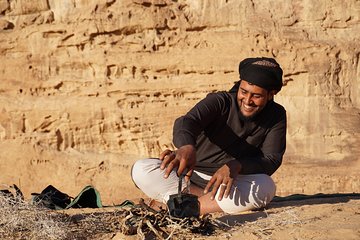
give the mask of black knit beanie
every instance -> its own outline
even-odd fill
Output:
[[[241,61],[239,65],[239,69],[240,79],[248,82],[268,90],[275,90],[280,91],[283,85],[282,80],[283,71],[280,66],[276,61],[276,60],[272,58],[259,57],[257,58],[247,58]]]

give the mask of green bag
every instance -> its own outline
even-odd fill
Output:
[[[73,199],[68,195],[60,191],[51,185],[48,185],[40,194],[36,193],[31,193],[32,197],[31,202],[48,208],[57,210],[73,208],[99,208],[103,207],[102,204],[99,192],[92,186],[87,186]]]
[[[73,208],[102,208],[103,206],[101,201],[100,194],[95,188],[89,185],[90,186],[87,186],[72,200],[70,204],[66,206],[66,209]]]
[[[129,200],[126,200],[119,205],[109,206],[103,206],[101,199],[100,194],[93,186],[89,185],[82,189],[80,193],[74,198],[71,197],[65,193],[60,191],[51,185],[48,185],[40,194],[36,193],[31,193],[32,197],[31,202],[51,209],[58,210],[73,208],[91,208],[114,207],[132,207],[136,204]]]

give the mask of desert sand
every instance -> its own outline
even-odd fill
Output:
[[[0,0],[0,180],[1,188],[14,184],[19,186],[27,199],[34,192],[39,192],[50,184],[74,197],[85,185],[92,185],[100,191],[102,200],[107,205],[120,203],[126,199],[137,199],[145,196],[132,184],[129,172],[134,161],[147,157],[157,157],[164,148],[172,148],[172,124],[177,117],[185,113],[209,92],[228,90],[238,78],[238,64],[243,58],[258,56],[274,57],[282,65],[284,72],[284,87],[274,98],[287,109],[288,123],[287,147],[282,166],[273,176],[277,186],[277,195],[359,193],[360,185],[360,59],[360,2],[355,0],[345,1],[268,1],[147,0],[68,0],[60,1],[50,0],[26,1]],[[217,216],[235,224],[230,230],[208,238],[253,239],[360,239],[359,199],[355,197],[329,198],[302,201],[275,203],[266,210],[233,216]],[[116,233],[104,235],[104,239],[124,239]]]

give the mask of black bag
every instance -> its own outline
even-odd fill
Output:
[[[57,209],[55,210],[63,209],[68,205],[70,204],[71,200],[70,196],[60,191],[51,185],[48,185],[40,194],[36,193],[32,193],[32,202],[40,205],[50,209]]]
[[[68,195],[60,191],[51,185],[48,185],[40,194],[36,193],[32,193],[32,203],[38,204],[47,208],[57,210],[73,208],[99,208],[103,207],[101,202],[100,193],[93,187],[89,185],[84,188],[74,199]]]
[[[200,213],[200,207],[199,203],[198,198],[197,196],[192,194],[180,193],[181,194],[176,194],[170,195],[169,199],[167,202],[168,209],[171,216],[176,217],[182,218],[189,217],[199,217]]]
[[[178,193],[169,196],[169,200],[167,202],[168,210],[170,215],[174,217],[182,218],[189,217],[199,217],[200,213],[200,205],[197,196],[192,194],[186,193],[182,193],[182,180],[184,176],[180,176],[179,178]]]

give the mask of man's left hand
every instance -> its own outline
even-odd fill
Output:
[[[223,197],[227,197],[229,196],[232,185],[239,173],[241,169],[241,165],[236,159],[225,164],[215,172],[215,173],[209,181],[204,190],[204,194],[208,193],[210,188],[213,187],[211,193],[211,199],[214,199],[218,190],[220,191],[219,193],[218,200],[221,201]]]

